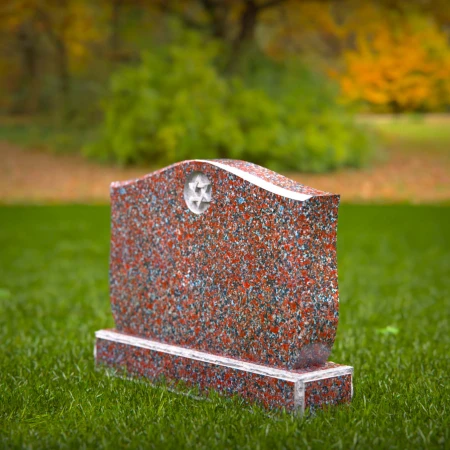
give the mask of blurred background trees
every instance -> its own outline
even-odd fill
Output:
[[[375,0],[364,2],[355,0],[153,0],[10,0],[0,5],[0,109],[4,115],[26,115],[36,121],[55,121],[66,127],[74,127],[87,138],[83,141],[84,153],[124,164],[145,161],[164,163],[188,157],[240,157],[278,168],[318,171],[365,163],[371,147],[370,137],[351,119],[351,112],[380,112],[385,113],[447,111],[450,105],[450,10],[446,0]]]

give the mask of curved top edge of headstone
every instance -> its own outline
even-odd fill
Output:
[[[300,201],[305,201],[312,197],[323,196],[337,196],[339,195],[320,190],[304,185],[286,177],[256,164],[240,160],[226,159],[221,159],[207,160],[197,159],[195,160],[188,160],[176,163],[136,179],[112,182],[110,187],[113,189],[123,187],[152,177],[158,174],[177,166],[195,163],[202,163],[212,165],[237,176],[261,188],[278,195]]]

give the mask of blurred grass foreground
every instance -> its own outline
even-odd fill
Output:
[[[344,167],[359,167],[369,162],[375,143],[367,129],[353,119],[354,112],[405,113],[447,112],[450,104],[450,53],[449,36],[450,10],[445,0],[424,1],[378,0],[363,2],[348,0],[295,1],[291,0],[175,0],[144,2],[119,0],[92,2],[85,0],[12,0],[0,4],[0,114],[40,126],[42,138],[50,148],[74,149],[93,159],[121,164],[164,165],[181,159],[228,157],[249,160],[277,170],[322,172]]]

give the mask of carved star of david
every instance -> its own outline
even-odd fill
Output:
[[[208,208],[211,201],[211,183],[204,173],[199,172],[195,172],[188,177],[185,185],[184,196],[187,204],[190,210],[197,214],[200,214]]]
[[[190,182],[189,185],[191,189],[197,196],[191,198],[191,202],[197,204],[199,207],[201,203],[205,202],[209,203],[211,200],[211,196],[208,190],[209,186],[211,185],[209,181],[205,183],[197,178],[194,182]]]

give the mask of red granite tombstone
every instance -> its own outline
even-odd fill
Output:
[[[110,296],[116,329],[96,332],[96,359],[98,363],[154,380],[161,378],[174,383],[180,380],[205,392],[215,390],[227,395],[236,394],[267,407],[301,411],[326,405],[350,402],[352,395],[352,368],[327,361],[335,338],[338,321],[338,291],[336,257],[336,236],[339,196],[307,187],[254,164],[232,160],[183,161],[137,180],[113,183],[111,187],[112,222],[111,227]]]

